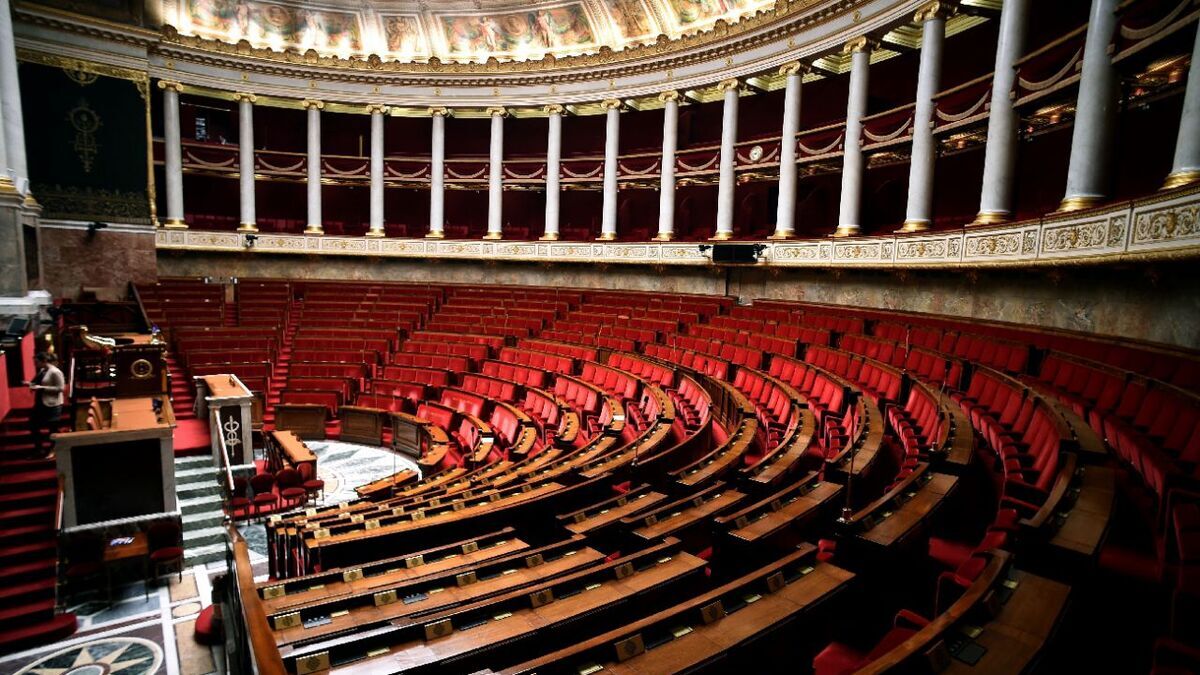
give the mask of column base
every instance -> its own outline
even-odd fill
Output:
[[[673,232],[661,232],[653,238],[653,241],[668,242],[673,240]]]
[[[165,229],[188,229],[186,222],[180,219],[173,219],[169,218],[163,221],[162,227]]]
[[[794,237],[795,233],[794,230],[776,230],[773,234],[768,237],[769,240],[786,240]]]
[[[713,235],[715,236],[710,237],[708,241],[726,241],[732,239],[732,232],[727,232],[719,231]]]
[[[615,241],[617,237],[615,233],[608,233],[602,232],[599,237],[597,237],[596,241]]]
[[[1092,208],[1102,203],[1105,198],[1098,196],[1075,196],[1064,198],[1056,210],[1057,213],[1066,213],[1080,211]]]
[[[425,238],[430,239],[444,239],[445,237],[444,232],[440,231],[429,231],[425,236]]]
[[[539,241],[559,241],[560,235],[556,233],[546,233],[539,237]]]
[[[255,223],[241,223],[237,229],[238,232],[249,233],[257,233],[259,230]]]
[[[982,226],[1006,223],[1011,220],[1011,213],[1003,211],[980,211],[977,215],[974,221],[968,224],[968,226]]]
[[[24,202],[24,206],[27,208],[40,207],[40,205],[34,197],[32,192],[28,192],[25,196]]]
[[[386,236],[384,230],[380,229],[369,229],[365,236],[369,238],[382,238]]]
[[[502,232],[489,232],[484,235],[483,240],[502,240]]]
[[[861,227],[858,225],[839,225],[831,236],[841,238],[845,237],[856,236],[861,233]]]
[[[1161,190],[1171,190],[1186,187],[1200,182],[1200,170],[1186,170],[1170,174],[1167,178]]]
[[[305,227],[304,234],[309,235],[323,235],[324,233],[322,225],[318,224],[310,224]]]
[[[18,191],[15,185],[9,176],[5,175],[0,175],[0,193],[11,194],[18,194]]]
[[[921,220],[907,220],[903,223],[902,227],[894,231],[894,233],[910,233],[923,232],[929,230],[929,221]]]

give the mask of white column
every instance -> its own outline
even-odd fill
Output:
[[[618,195],[620,110],[621,102],[616,99],[609,99],[602,102],[602,106],[606,109],[606,135],[603,184],[602,220],[599,240],[615,240],[617,235]]]
[[[779,191],[775,231],[769,239],[787,239],[793,236],[795,231],[795,214],[797,181],[796,147],[800,121],[801,97],[801,82],[805,69],[798,61],[781,66],[778,72],[786,77],[783,119],[780,152],[779,179],[778,185]]]
[[[487,108],[491,119],[489,167],[488,227],[484,238],[497,240],[502,238],[503,156],[503,123],[507,110],[502,107]]]
[[[250,93],[238,93],[239,133],[239,186],[240,220],[239,231],[251,233],[259,231],[256,225],[254,142],[253,137],[253,107],[256,97]]]
[[[164,130],[164,170],[166,185],[166,218],[162,226],[171,229],[186,229],[184,218],[182,168],[180,121],[179,103],[180,83],[161,79],[157,85],[163,90]]]
[[[1165,189],[1174,189],[1200,182],[1200,30],[1198,30],[1194,43],[1186,87],[1172,170],[1164,186]]]
[[[718,84],[718,88],[724,92],[724,97],[719,165],[719,177],[717,203],[716,230],[712,240],[726,240],[732,238],[735,206],[736,179],[735,170],[735,146],[737,134],[738,99],[740,83],[737,79],[727,79]]]
[[[559,240],[559,228],[561,185],[561,142],[563,106],[558,104],[551,104],[544,107],[549,116],[548,121],[545,210],[544,233],[539,239],[546,241]]]
[[[445,206],[445,124],[449,111],[444,107],[431,107],[428,111],[431,117],[430,213],[430,226],[425,238],[438,239],[444,238]]]
[[[1019,119],[1014,106],[1013,95],[1016,78],[1016,62],[1021,56],[1024,44],[1030,0],[1005,0],[1002,9],[991,97],[980,210],[972,225],[985,225],[1009,221],[1012,215]]]
[[[868,73],[871,45],[867,37],[860,37],[848,42],[843,48],[843,53],[850,53],[852,59],[845,133],[842,181],[839,211],[839,224],[833,236],[855,236],[860,232],[861,198],[864,169],[862,145],[862,120],[866,112],[868,93]]]
[[[1092,0],[1082,66],[1065,196],[1058,211],[1073,211],[1089,208],[1101,202],[1106,196],[1118,101],[1118,80],[1109,49],[1117,23],[1116,10],[1119,0]]]
[[[321,180],[321,111],[325,104],[321,101],[305,99],[302,104],[307,109],[307,223],[304,234],[323,235]]]
[[[367,107],[370,115],[369,200],[369,227],[366,237],[385,237],[384,199],[384,117],[390,109],[383,105],[374,104]]]
[[[3,133],[7,150],[7,166],[11,178],[17,190],[23,194],[27,194],[29,190],[22,108],[10,4],[9,0],[0,0],[0,105],[3,115]]]
[[[658,230],[655,241],[670,241],[673,237],[675,197],[675,175],[678,117],[678,105],[679,95],[677,91],[668,91],[660,94],[659,99],[664,102],[663,142],[660,166],[660,206]]]
[[[906,217],[900,232],[918,232],[927,230],[932,222],[934,181],[937,148],[933,135],[934,98],[939,88],[945,32],[946,5],[936,0],[927,4],[915,14],[913,21],[922,25],[922,38],[913,125],[913,131]]]

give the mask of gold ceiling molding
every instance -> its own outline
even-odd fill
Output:
[[[103,64],[81,59],[66,57],[60,55],[23,48],[18,48],[17,53],[18,61],[60,68],[69,73],[84,73],[128,80],[144,85],[148,84],[149,78],[146,71]]]

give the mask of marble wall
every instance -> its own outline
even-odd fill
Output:
[[[861,270],[787,270],[763,268],[708,268],[526,264],[454,261],[423,262],[387,259],[340,258],[329,256],[292,256],[160,251],[157,270],[161,276],[220,276],[533,285],[736,295],[743,299],[772,298],[929,313],[1081,331],[1200,349],[1200,277],[1187,264],[1016,269],[939,270],[898,272]]]
[[[154,282],[157,276],[154,229],[150,227],[114,225],[90,235],[85,226],[42,221],[39,231],[43,287],[55,297],[77,298],[82,287],[124,289],[129,282]]]

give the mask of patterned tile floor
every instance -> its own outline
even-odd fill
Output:
[[[227,571],[224,560],[185,570],[182,581],[175,575],[152,582],[148,588],[138,581],[117,587],[111,604],[97,595],[82,594],[65,604],[78,616],[79,630],[67,640],[12,654],[0,654],[0,673],[18,675],[204,675],[219,672],[218,664],[224,663],[221,647],[204,647],[194,641],[194,623],[199,612],[211,603],[212,578]],[[383,449],[331,441],[314,441],[307,443],[318,458],[319,476],[327,483],[323,503],[334,503],[355,498],[354,487],[408,468],[419,470],[413,461]],[[247,524],[239,527],[249,544],[256,574],[265,579],[266,548],[265,531],[261,524]]]

